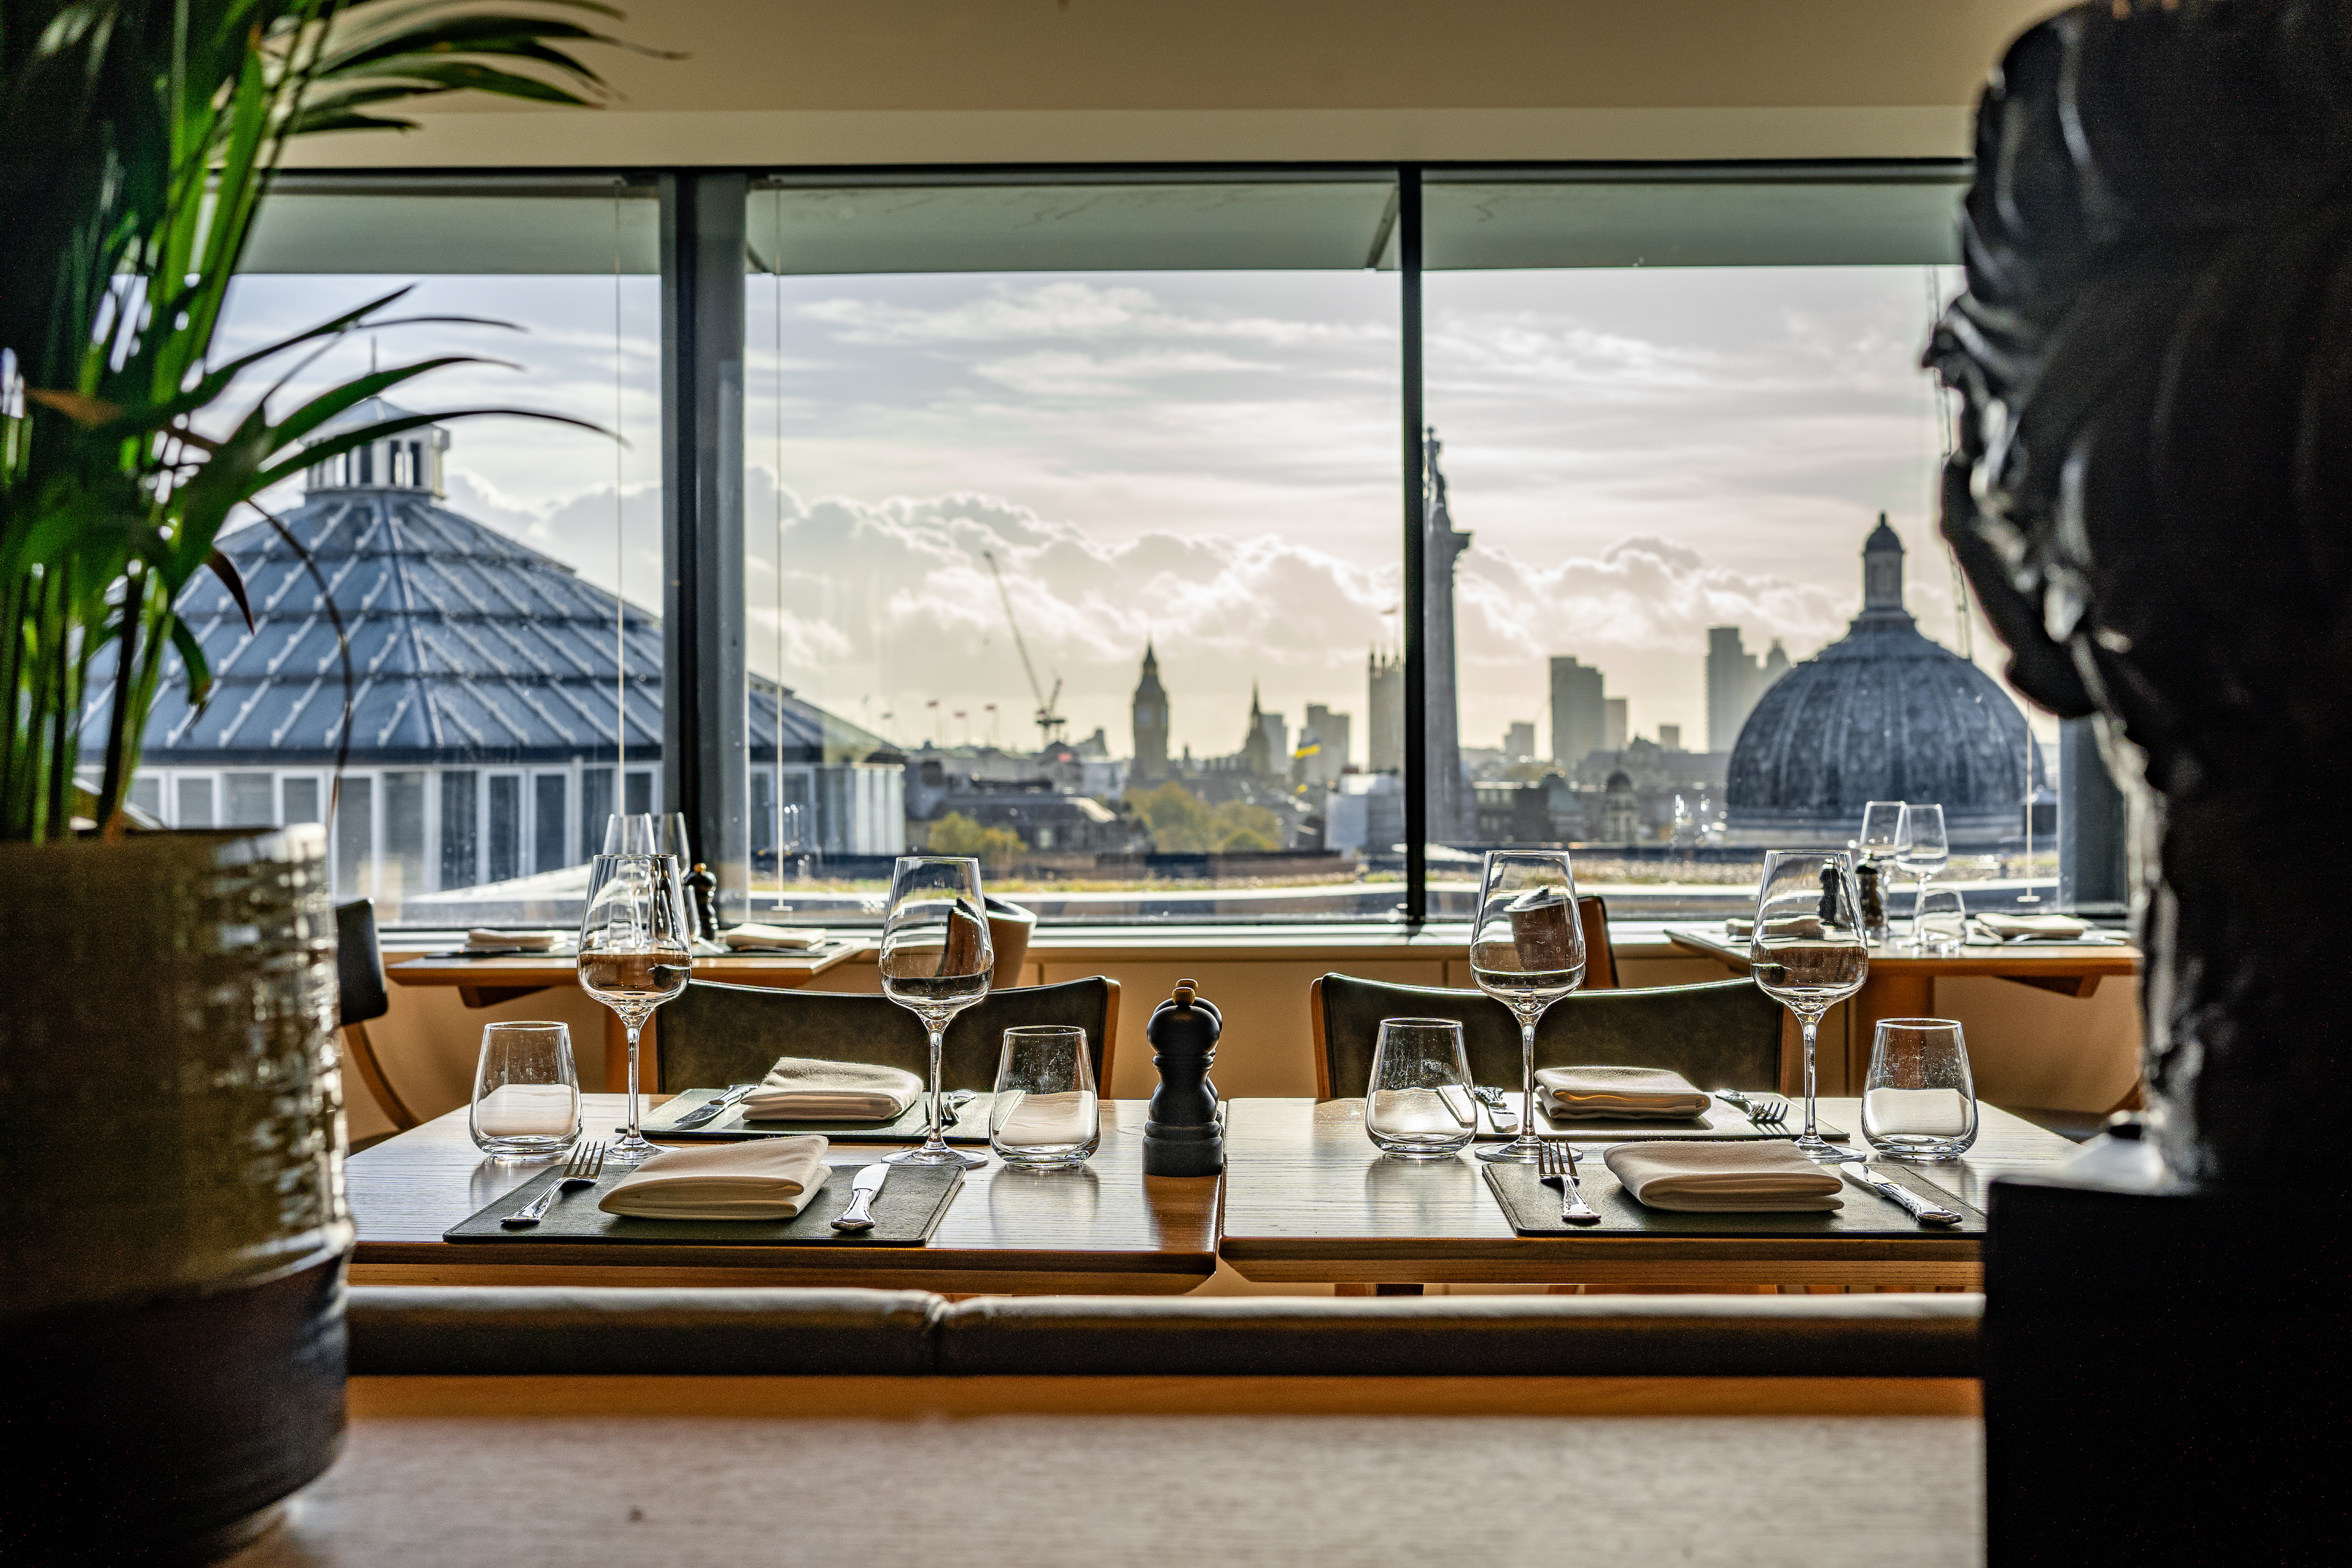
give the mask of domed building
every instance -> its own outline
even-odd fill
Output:
[[[1842,846],[1856,833],[1866,800],[1888,800],[1942,804],[1953,850],[1984,853],[2021,834],[2028,789],[2042,787],[2042,761],[2021,712],[1993,679],[1971,663],[1921,634],[1904,603],[1904,546],[1882,516],[1863,549],[1864,603],[1844,637],[1790,670],[1764,694],[1740,731],[1727,768],[1727,829],[1739,841],[1806,847]]]

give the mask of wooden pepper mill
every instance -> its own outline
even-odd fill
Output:
[[[1161,1081],[1150,1101],[1143,1144],[1143,1169],[1150,1176],[1203,1176],[1220,1174],[1224,1159],[1216,1090],[1207,1078],[1222,1028],[1222,1017],[1213,1004],[1199,997],[1193,980],[1181,979],[1171,998],[1158,1006],[1145,1030]]]

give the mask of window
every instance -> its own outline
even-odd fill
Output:
[[[281,781],[283,810],[282,821],[288,825],[320,822],[322,819],[319,780],[314,777],[285,777]]]
[[[485,879],[493,883],[509,881],[522,873],[522,779],[516,774],[491,774],[488,779],[487,867]]]
[[[566,852],[566,777],[557,772],[534,775],[532,810],[532,872],[544,873],[562,870],[570,859]]]
[[[175,826],[182,828],[209,828],[215,825],[215,798],[214,780],[209,777],[183,777],[177,779]]]
[[[275,826],[275,777],[270,773],[232,772],[223,776],[226,797],[225,827]]]
[[[446,769],[440,773],[440,886],[450,889],[472,886],[478,879],[478,775],[471,770]]]

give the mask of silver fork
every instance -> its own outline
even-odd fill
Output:
[[[1538,1167],[1539,1180],[1546,1185],[1557,1185],[1562,1192],[1561,1219],[1566,1223],[1582,1225],[1598,1224],[1601,1218],[1581,1196],[1575,1168],[1573,1149],[1563,1140],[1545,1140],[1540,1150]]]
[[[563,1168],[562,1176],[528,1206],[502,1218],[501,1225],[509,1228],[523,1228],[540,1224],[559,1194],[594,1185],[601,1175],[607,1145],[602,1140],[576,1145]]]
[[[1753,1124],[1777,1126],[1784,1124],[1790,1103],[1777,1096],[1749,1096],[1749,1119]]]

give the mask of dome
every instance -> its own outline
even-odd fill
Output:
[[[1864,605],[1843,638],[1793,668],[1764,693],[1739,732],[1729,763],[1727,791],[1727,828],[1748,841],[1843,845],[1856,831],[1866,800],[1891,800],[1942,804],[1954,849],[1985,851],[2022,833],[2029,768],[2035,789],[2042,784],[2042,765],[2022,713],[1990,675],[1919,632],[1902,599],[1902,545],[1882,517],[1864,550]]]

